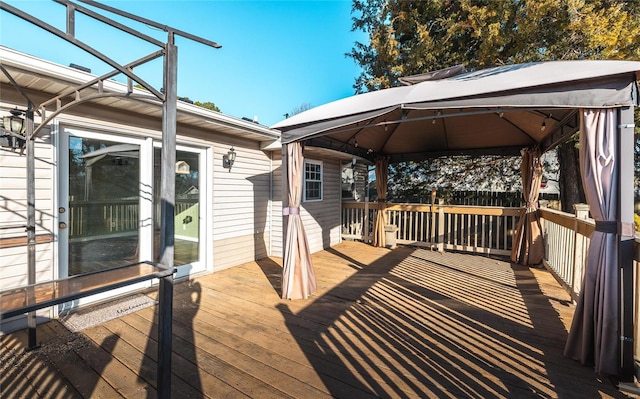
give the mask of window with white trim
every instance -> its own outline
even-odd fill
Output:
[[[304,201],[317,201],[322,200],[322,161],[305,160],[304,177]]]

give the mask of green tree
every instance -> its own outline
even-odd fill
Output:
[[[399,77],[436,70],[463,63],[470,71],[505,64],[535,61],[579,59],[640,59],[640,2],[615,0],[434,0],[415,1],[394,0],[353,0],[353,30],[361,30],[368,34],[368,43],[356,42],[348,56],[363,68],[353,87],[357,93],[397,86]],[[559,147],[561,191],[563,206],[570,210],[571,204],[584,200],[577,168],[571,166],[571,162],[578,158],[575,140]],[[443,160],[425,161],[435,165],[422,167],[425,172],[443,169],[439,165]],[[483,158],[480,163],[499,165],[497,159]],[[399,181],[400,175],[391,170],[390,179]],[[425,181],[434,181],[433,177],[424,176]],[[395,169],[404,174],[404,168],[399,166]],[[475,176],[491,175],[473,172]],[[466,158],[464,162],[473,162]]]
[[[516,158],[490,157],[479,157],[471,158],[459,156],[438,159],[436,162],[403,162],[389,166],[388,199],[393,202],[413,202],[426,203],[430,201],[430,193],[432,188],[437,188],[439,197],[444,198],[450,197],[451,191],[462,190],[477,190],[486,191],[499,190],[510,191],[521,188],[519,163]],[[483,176],[482,182],[478,178],[478,174]]]
[[[195,100],[194,105],[207,109],[218,112],[220,112],[220,109],[212,102],[204,102],[196,101]]]
[[[188,97],[183,97],[179,96],[178,95],[177,100],[196,105],[197,106],[217,112],[220,112],[220,110],[218,106],[217,106],[212,102],[207,101],[207,102],[194,101],[192,100]],[[133,86],[139,89],[145,90],[145,88],[141,85],[137,83]],[[162,87],[159,91],[164,92],[163,88]]]

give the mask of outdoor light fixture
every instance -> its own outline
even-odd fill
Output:
[[[234,163],[236,158],[236,154],[235,150],[232,146],[228,152],[226,152],[228,153],[223,155],[223,167],[229,169],[229,172],[230,171]]]
[[[0,146],[5,147],[9,147],[13,149],[23,148],[25,146],[24,131],[25,124],[24,123],[24,119],[19,116],[24,113],[16,108],[16,109],[10,111],[11,115],[2,117],[2,130],[0,136]]]
[[[548,119],[552,117],[552,114],[546,115],[542,122],[541,127],[541,131],[545,131],[546,129],[546,119]]]
[[[432,120],[432,124],[436,125],[436,119],[442,115],[442,111],[438,110],[435,116]]]

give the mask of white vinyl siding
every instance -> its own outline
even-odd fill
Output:
[[[235,141],[228,144],[214,144],[213,161],[213,271],[223,269],[269,256],[270,244],[269,232],[271,228],[269,217],[271,182],[271,163],[270,154],[259,149],[259,143],[248,141]],[[223,167],[222,156],[226,154],[233,145],[237,153],[235,162],[230,170]]]
[[[304,226],[308,239],[310,251],[313,253],[337,244],[340,242],[341,211],[341,193],[340,189],[341,175],[341,170],[340,161],[337,160],[325,159],[322,168],[323,173],[322,178],[324,195],[322,201],[314,201],[302,203],[301,213]]]
[[[272,185],[271,221],[271,242],[272,256],[283,257],[283,242],[284,226],[282,213],[283,201],[283,185],[284,183],[282,171],[282,155],[281,151],[273,151],[272,170],[273,170]]]
[[[341,242],[341,200],[340,196],[341,170],[340,161],[326,158],[323,162],[323,173],[322,177],[324,197],[321,201],[305,202],[301,204],[301,215],[311,251],[313,253],[337,244]],[[283,182],[281,163],[281,154],[277,152],[274,156],[274,196],[273,207],[274,211],[273,240],[273,256],[282,257],[283,249],[282,250],[284,229],[284,221],[282,216]]]
[[[28,284],[27,269],[26,222],[27,214],[26,165],[26,155],[6,148],[0,148],[0,198],[2,202],[0,209],[0,239],[5,243],[13,238],[21,241],[20,245],[0,245],[0,289],[7,289]],[[47,130],[42,132],[35,140],[35,174],[36,236],[53,236],[53,199],[54,173],[53,148],[51,144],[51,136]],[[50,241],[36,244],[36,282],[48,281],[55,278],[54,244]],[[3,321],[0,331],[5,332],[26,327],[26,318],[19,316],[15,318]],[[52,317],[51,309],[47,308],[37,312],[38,319]]]
[[[0,237],[5,238],[26,236],[24,227],[8,229],[8,227],[18,225],[26,225],[27,207],[26,154],[21,155],[19,150],[14,152],[7,148],[0,148],[0,198],[2,202],[0,209]],[[51,136],[44,132],[45,139],[35,139],[35,159],[36,219],[36,234],[51,233],[52,223],[52,202],[53,172],[52,149],[49,142]]]
[[[28,268],[26,251],[26,246],[13,246],[0,249],[2,256],[2,288],[5,289],[23,286],[28,284],[27,275],[25,272]],[[36,269],[36,282],[43,282],[52,280],[52,265],[53,259],[50,257],[53,252],[53,243],[43,243],[37,244]]]
[[[25,228],[27,221],[26,156],[18,151],[14,152],[6,148],[0,148],[0,198],[2,202],[0,209],[0,239],[22,239],[26,244],[26,235]],[[35,140],[35,175],[36,235],[53,235],[53,195],[54,175],[51,142],[51,136],[45,131]],[[23,285],[27,283],[26,277],[27,245],[20,246],[0,248],[0,287],[4,289]],[[46,281],[54,278],[53,263],[53,246],[49,242],[36,245],[37,281]]]

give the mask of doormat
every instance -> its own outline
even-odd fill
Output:
[[[77,332],[100,324],[108,321],[140,310],[155,305],[156,301],[143,294],[137,294],[125,297],[109,302],[94,306],[61,316],[59,320],[72,332]]]

